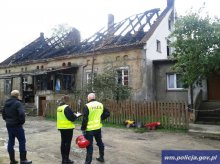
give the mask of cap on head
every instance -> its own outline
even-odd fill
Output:
[[[20,94],[18,90],[14,90],[12,91],[11,92],[11,96],[17,97],[17,99]]]
[[[89,101],[93,99],[95,99],[95,94],[93,93],[89,93],[87,98],[88,100]]]

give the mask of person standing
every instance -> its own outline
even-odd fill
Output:
[[[69,96],[65,95],[66,96],[62,96],[60,104],[57,109],[57,128],[60,132],[61,136],[61,144],[60,148],[62,159],[62,164],[71,164],[75,163],[73,161],[69,159],[69,155],[71,146],[71,143],[73,135],[73,131],[75,127],[74,122],[80,115],[80,113],[74,113],[68,104],[69,104],[70,100]]]
[[[85,160],[85,164],[91,164],[92,160],[93,152],[93,137],[94,137],[97,143],[97,145],[99,148],[99,157],[95,159],[100,162],[104,162],[104,144],[102,140],[102,134],[101,130],[102,126],[102,121],[109,117],[110,115],[110,113],[108,109],[103,106],[103,104],[97,101],[96,101],[94,93],[89,93],[87,99],[88,99],[88,103],[84,106],[83,111],[83,116],[81,129],[85,137],[90,143],[86,149],[87,149],[86,159]]]
[[[15,160],[15,154],[14,147],[15,143],[15,139],[16,137],[19,143],[20,159],[20,163],[23,164],[29,164],[33,162],[28,160],[27,161],[26,154],[27,154],[26,147],[26,142],[25,133],[23,127],[24,122],[25,124],[25,115],[24,108],[21,102],[18,98],[20,94],[18,90],[13,90],[11,93],[11,97],[7,100],[6,101],[2,112],[2,116],[6,123],[6,127],[8,132],[8,139],[9,137],[7,149],[9,154],[10,160],[10,164],[17,164],[18,162],[19,161]]]

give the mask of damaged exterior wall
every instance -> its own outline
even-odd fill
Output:
[[[157,94],[163,95],[166,94],[163,89],[159,89],[155,80],[157,79],[154,71],[153,61],[159,59],[167,59],[167,38],[171,31],[169,28],[169,22],[170,18],[174,19],[174,0],[167,0],[168,4],[166,8],[160,14],[160,9],[152,9],[125,19],[118,23],[114,23],[114,17],[109,15],[108,27],[102,29],[89,38],[81,42],[69,42],[70,36],[74,38],[74,35],[63,36],[60,38],[44,38],[43,33],[34,41],[4,61],[0,68],[0,93],[4,95],[4,84],[6,78],[12,78],[12,89],[24,90],[24,77],[28,77],[26,83],[30,84],[29,89],[25,92],[21,92],[27,94],[31,90],[30,94],[34,95],[33,100],[37,109],[41,108],[41,101],[48,100],[58,100],[62,94],[72,94],[76,91],[84,88],[87,81],[89,73],[102,73],[104,68],[113,66],[116,69],[126,69],[128,81],[128,86],[132,88],[133,94],[132,99],[140,101],[145,100],[163,100],[163,96],[157,96]],[[56,91],[57,79],[62,80],[66,80],[63,84],[64,90]],[[160,49],[158,52],[158,41],[160,41]],[[75,29],[74,33],[78,37],[78,33]],[[172,99],[172,95],[166,99]],[[39,109],[37,113],[42,113]],[[65,41],[66,38],[69,44]]]
[[[76,76],[76,80],[75,89],[79,90],[86,85],[86,73],[92,69],[92,63],[93,57],[95,57],[94,68],[94,72],[101,73],[105,67],[109,66],[113,66],[116,68],[127,67],[129,71],[129,84],[133,89],[134,93],[141,90],[141,86],[143,82],[142,74],[144,71],[143,67],[144,63],[144,59],[143,57],[144,51],[141,49],[136,49],[130,50],[120,52],[100,54],[93,54],[87,55],[83,57],[82,56],[78,57],[69,57],[62,60],[54,59],[50,61],[38,63],[34,63],[29,65],[25,65],[14,67],[8,67],[3,70],[11,70],[11,74],[17,74],[21,73],[21,68],[26,67],[27,71],[22,73],[30,73],[37,70],[35,68],[43,66],[43,69],[40,69],[40,71],[47,70],[51,68],[62,68],[62,64],[65,63],[71,62],[71,64],[77,66]],[[46,100],[51,100],[59,98],[59,93],[55,94],[57,92],[46,90],[36,90],[35,95],[35,105],[38,106],[38,96],[46,96]],[[21,90],[21,77],[28,77],[28,84],[32,84],[33,76],[28,76],[24,75],[22,76],[13,77],[12,89],[17,89]],[[5,79],[0,79],[0,83],[4,85]],[[4,90],[4,86],[2,86],[1,93],[2,94]],[[10,76],[10,74],[7,75]]]

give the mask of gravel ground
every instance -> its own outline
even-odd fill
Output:
[[[123,129],[104,127],[103,129],[103,140],[105,144],[105,164],[161,164],[161,150],[220,150],[220,144],[219,140],[214,140],[192,136],[186,133],[173,133],[153,131],[142,133],[136,133],[130,129]],[[56,122],[47,120],[42,117],[27,117],[26,122],[24,126],[26,135],[27,145],[27,152],[28,150],[27,158],[33,161],[34,164],[61,164],[60,145],[60,134],[56,128]],[[7,133],[4,121],[0,117],[0,164],[8,164],[9,162],[7,151]],[[85,157],[85,149],[79,149],[75,143],[75,138],[81,134],[80,125],[76,125],[74,133],[70,157],[77,164],[83,164]],[[94,144],[93,164],[99,164],[95,159],[98,155],[98,147]],[[17,159],[19,159],[18,143],[16,140],[15,150]]]

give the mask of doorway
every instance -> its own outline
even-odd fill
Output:
[[[40,96],[39,99],[39,107],[38,116],[43,116],[44,114],[46,101],[46,97],[44,96]]]

